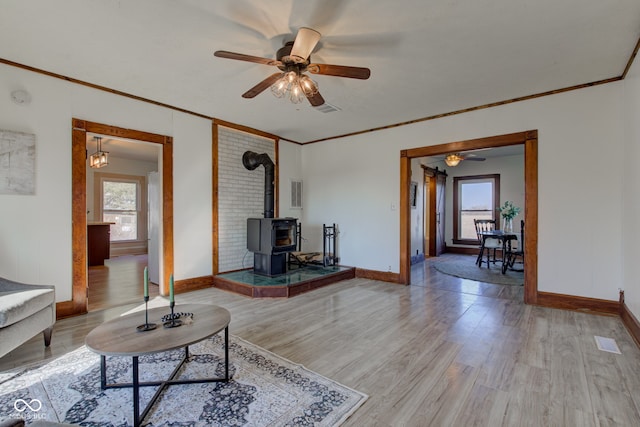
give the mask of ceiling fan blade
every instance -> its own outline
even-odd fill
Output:
[[[463,157],[463,160],[468,161],[484,161],[487,159],[480,157]]]
[[[316,107],[321,105],[325,103],[325,101],[318,91],[315,94],[311,95],[307,95],[307,98],[312,106]]]
[[[301,62],[306,61],[320,39],[321,35],[320,33],[312,29],[305,27],[301,27],[298,31],[291,51],[290,56],[297,58]]]
[[[325,64],[311,64],[306,68],[310,73],[315,74],[328,75],[342,77],[353,78],[367,80],[370,76],[370,69],[362,67],[356,67]]]
[[[279,72],[280,73],[275,73],[265,79],[250,89],[241,96],[244,98],[253,98],[275,83],[283,74]]]
[[[214,51],[214,56],[222,58],[251,62],[260,64],[277,66],[281,65],[281,62],[273,59],[259,57],[237,53],[226,51]]]

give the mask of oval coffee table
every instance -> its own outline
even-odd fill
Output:
[[[148,322],[158,324],[156,329],[145,331],[138,331],[137,326],[145,324],[145,311],[134,312],[108,321],[95,328],[86,336],[85,343],[88,348],[101,356],[101,389],[133,387],[133,397],[134,426],[139,426],[147,415],[149,411],[164,389],[170,385],[213,382],[225,382],[229,380],[228,331],[231,316],[228,310],[218,306],[202,304],[186,304],[173,307],[176,313],[193,313],[193,321],[179,327],[165,328],[162,323],[161,317],[170,313],[169,307],[161,307],[148,310]],[[225,353],[225,377],[180,380],[175,378],[189,357],[189,346],[217,334],[224,329]],[[138,356],[173,350],[179,348],[185,348],[185,356],[166,381],[140,382],[138,372]],[[124,383],[106,384],[106,356],[127,356],[133,359],[132,383]],[[139,390],[140,386],[160,386],[151,400],[141,414],[139,406]]]

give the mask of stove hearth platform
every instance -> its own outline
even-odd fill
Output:
[[[214,287],[254,298],[289,298],[325,286],[355,277],[355,268],[342,266],[324,266],[309,265],[304,267],[290,268],[288,272],[280,275],[271,277],[254,273],[252,269],[220,274],[214,277]]]

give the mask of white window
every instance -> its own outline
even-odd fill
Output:
[[[141,206],[140,195],[141,197],[141,191],[139,179],[113,178],[103,178],[101,183],[102,221],[116,223],[111,226],[110,241],[115,242],[139,240],[139,229],[138,225],[139,221]]]
[[[490,219],[494,220],[498,217],[497,210],[499,203],[499,187],[500,177],[498,173],[494,175],[456,177],[454,179],[454,243],[468,243],[464,241],[477,241],[477,236],[474,223],[474,219]]]

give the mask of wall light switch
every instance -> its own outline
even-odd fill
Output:
[[[396,205],[395,203],[391,203],[391,210],[394,211],[396,210]]]

